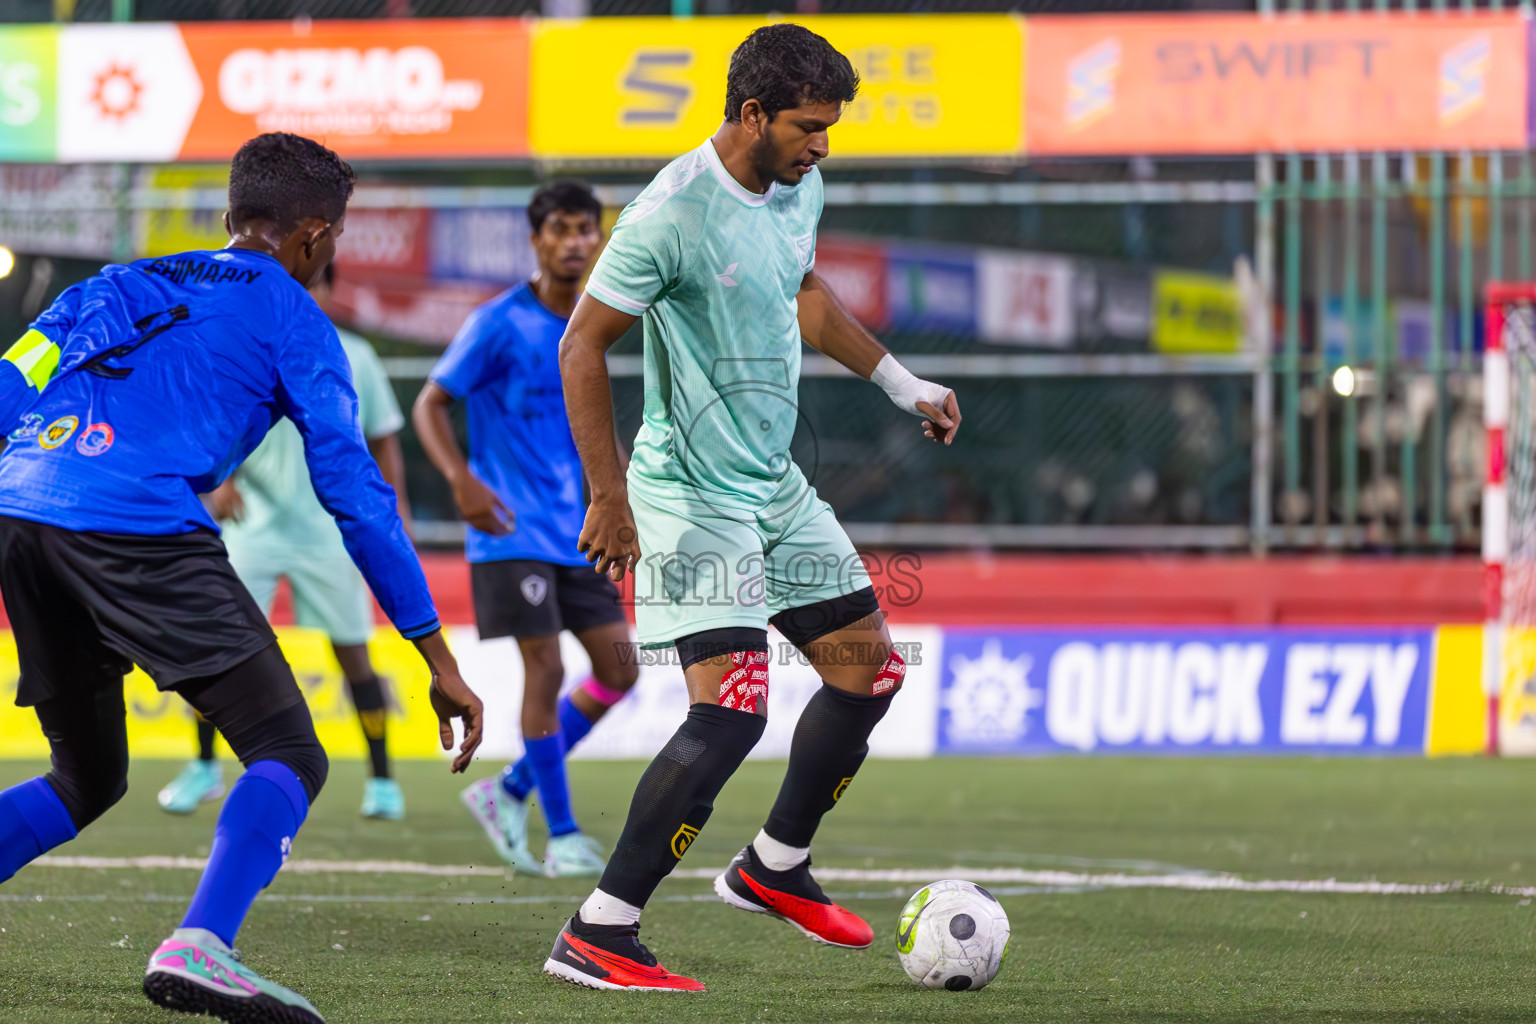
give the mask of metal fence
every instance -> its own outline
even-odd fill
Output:
[[[1059,253],[1112,268],[1184,267],[1228,275],[1240,256],[1254,267],[1246,354],[1193,361],[1084,335],[1069,352],[1044,353],[989,343],[968,332],[893,330],[882,336],[918,373],[955,383],[966,403],[966,440],[940,456],[870,388],[810,367],[802,394],[807,436],[798,440],[801,457],[814,451],[814,480],[864,541],[1104,547],[1135,545],[1444,549],[1476,545],[1482,475],[1480,294],[1487,280],[1532,278],[1532,207],[1536,186],[1530,153],[1265,154],[1226,160],[1110,160],[847,167],[830,172],[824,231],[850,237]],[[551,5],[513,0],[179,0],[14,0],[0,6],[0,19],[155,19],[495,15],[547,13]],[[485,188],[525,189],[550,167],[371,169],[375,184],[438,185],[443,204],[487,201]],[[0,328],[15,332],[27,314],[94,263],[24,258],[19,273],[0,283]],[[126,172],[101,203],[114,256],[127,255],[134,208],[175,203],[217,208],[220,199],[132,186]],[[825,0],[793,9],[822,12],[1018,9],[1016,4]],[[411,486],[426,520],[449,521],[452,502],[413,448]],[[384,338],[403,398],[414,397],[431,352]],[[591,14],[668,14],[673,0],[590,0]],[[617,195],[631,194],[650,174],[642,168],[584,168]],[[632,364],[616,383],[620,420],[638,420],[638,378]],[[697,13],[758,13],[783,4],[697,0]],[[15,215],[15,197],[4,195],[0,215]]]

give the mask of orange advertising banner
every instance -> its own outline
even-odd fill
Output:
[[[513,19],[357,22],[182,24],[179,30],[204,91],[179,152],[181,159],[227,159],[246,139],[265,131],[291,131],[318,139],[350,159],[511,157],[527,153],[529,32],[524,22]]]
[[[1295,150],[1318,151],[1447,148],[1524,148],[1528,83],[1526,26],[1520,14],[1396,14],[1286,16],[1218,15],[1031,17],[1027,21],[1025,149],[1032,155],[1153,154],[1217,154]]]

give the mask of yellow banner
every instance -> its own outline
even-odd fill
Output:
[[[576,22],[542,21],[535,29],[531,75],[531,149],[542,158],[668,158],[697,147],[723,120],[726,72],[732,50],[765,20],[749,17],[717,17],[678,21],[660,18],[607,18]],[[896,17],[814,16],[794,19],[847,54],[862,78],[859,94],[831,134],[832,156],[902,157],[1015,155],[1022,142],[1023,20],[1007,15],[917,15]]]
[[[1242,320],[1240,295],[1235,282],[1229,279],[1187,272],[1159,271],[1154,277],[1152,345],[1156,351],[1171,354],[1229,354],[1238,352],[1242,345]]]
[[[157,257],[198,250],[222,249],[229,241],[222,221],[223,209],[194,209],[191,203],[173,204],[169,208],[140,211],[136,227],[137,252],[140,257]],[[146,177],[145,186],[159,190],[228,190],[229,167],[188,165],[153,168]]]
[[[366,756],[366,744],[328,640],[322,632],[292,627],[278,627],[279,640],[314,717],[318,737],[332,759],[354,759]],[[389,688],[389,750],[395,758],[440,759],[437,721],[428,702],[429,674],[420,655],[408,640],[383,632],[369,645],[374,666]],[[190,758],[196,754],[192,709],[176,694],[158,691],[147,675],[135,669],[125,686],[130,753],[139,758]],[[15,645],[10,631],[0,631],[0,758],[46,758],[49,749],[31,709],[14,706],[18,670]]]

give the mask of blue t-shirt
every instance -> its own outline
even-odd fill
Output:
[[[558,362],[558,347],[568,322],[547,309],[525,283],[494,298],[471,315],[432,372],[431,380],[467,405],[471,470],[516,514],[515,529],[505,536],[494,536],[469,527],[465,554],[471,563],[524,559],[581,567],[588,562],[575,548],[585,516],[582,468],[568,422]]]
[[[439,622],[418,558],[398,516],[395,493],[385,482],[362,436],[349,364],[335,330],[306,291],[270,255],[234,249],[180,255],[113,266],[65,291],[0,361],[0,426],[10,441],[0,457],[0,514],[74,530],[133,535],[173,535],[216,526],[197,495],[211,491],[241,464],[283,414],[299,428],[314,490],[341,530],[346,546],[391,620],[407,638],[427,635]]]

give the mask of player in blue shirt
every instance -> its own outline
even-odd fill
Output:
[[[323,145],[275,132],[247,141],[232,161],[229,191],[230,247],[114,266],[67,290],[0,359],[0,426],[10,441],[0,457],[0,588],[15,634],[20,666],[17,705],[33,706],[53,752],[50,773],[0,792],[0,881],[75,835],[123,797],[128,759],[123,678],[134,662],[213,722],[245,766],[218,819],[207,866],[181,925],[151,956],[143,985],[146,996],[163,1007],[252,1024],[321,1024],[322,1018],[302,996],[258,976],[231,952],[235,936],[259,891],[273,880],[328,772],[304,699],[261,611],[235,575],[212,519],[200,500],[243,462],[281,415],[298,426],[315,490],[341,529],[349,552],[398,630],[416,642],[432,671],[431,695],[445,749],[452,745],[452,718],[462,718],[466,733],[452,770],[464,771],[481,737],[481,704],[464,683],[445,643],[419,562],[358,425],[357,398],[338,336],[305,289],[333,257],[354,180],[351,169]]]
[[[458,510],[469,525],[466,547],[480,637],[515,637],[523,660],[525,681],[521,723],[527,753],[497,779],[484,779],[464,790],[463,800],[505,860],[522,869],[557,876],[600,875],[605,862],[574,819],[564,765],[565,756],[634,684],[639,673],[634,659],[619,656],[632,642],[614,583],[593,574],[575,544],[585,516],[584,477],[568,423],[558,361],[559,343],[601,239],[601,206],[587,185],[560,181],[538,190],[527,208],[539,270],[536,278],[491,300],[473,313],[434,370],[415,404],[414,423],[427,454],[451,484]],[[561,700],[564,673],[559,644],[560,631],[570,630],[589,653],[593,675]],[[542,866],[528,850],[528,797],[537,788],[550,836]],[[455,437],[448,411],[456,400],[467,405],[470,455],[467,462]]]

